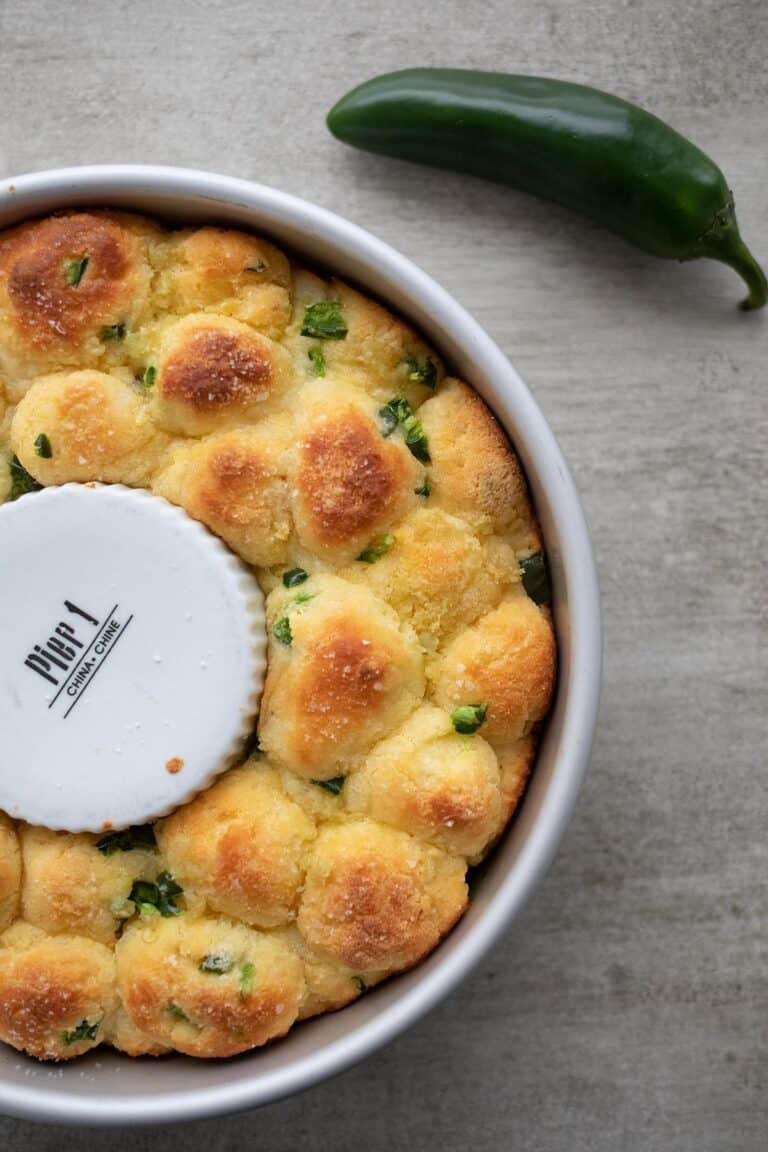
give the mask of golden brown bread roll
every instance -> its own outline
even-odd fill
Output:
[[[157,919],[130,925],[117,945],[117,975],[121,999],[134,1025],[157,1042],[191,1055],[203,1057],[224,1057],[234,1055],[286,1033],[296,1019],[305,990],[302,963],[282,940],[225,919],[180,917],[173,919]]]
[[[172,873],[187,894],[197,893],[212,909],[261,928],[272,928],[293,920],[304,875],[306,853],[315,835],[315,825],[299,806],[286,796],[277,772],[260,762],[253,761],[224,775],[213,787],[157,825],[158,844]]]
[[[156,313],[184,314],[208,309],[241,320],[273,339],[280,338],[291,315],[290,268],[286,256],[263,238],[228,229],[203,227],[171,233],[153,256],[160,270],[154,287],[152,303]]]
[[[149,390],[151,411],[156,423],[168,432],[188,436],[199,436],[260,419],[273,409],[290,382],[291,359],[282,347],[245,324],[225,316],[205,313],[195,313],[161,327],[147,342],[143,378]]]
[[[298,928],[310,945],[318,951],[342,962],[359,975],[396,971],[413,965],[445,935],[461,914],[466,904],[465,861],[418,842],[404,833],[367,819],[338,826],[328,825],[322,828],[313,847],[298,916]]]
[[[416,505],[415,489],[423,482],[423,468],[398,437],[384,437],[376,417],[377,405],[355,389],[328,381],[307,388],[301,393],[302,407],[299,417],[299,441],[295,480],[294,515],[297,533],[303,547],[331,563],[351,560],[378,536],[394,528],[410,508]]]
[[[114,955],[109,949],[93,940],[73,935],[48,936],[40,930],[18,921],[0,937],[0,1039],[16,1048],[42,1060],[68,1060],[80,1055],[101,1043],[117,1005]]]
[[[508,743],[526,735],[546,713],[552,693],[555,671],[555,641],[548,614],[520,591],[451,641],[441,659],[435,676],[434,689],[435,701],[449,712],[463,705],[481,705],[487,707],[487,716],[480,732],[487,740]]]
[[[144,847],[106,854],[97,848],[100,836],[88,833],[73,834],[22,824],[19,833],[23,863],[23,881],[21,895],[21,913],[25,920],[51,934],[70,933],[89,937],[107,945],[113,945],[121,923],[135,911],[128,898],[135,879],[153,880],[160,869],[158,853]]]
[[[180,506],[219,536],[246,562],[260,566],[287,564],[291,554],[292,524],[289,474],[294,446],[293,424],[289,417],[282,415],[267,418],[255,426],[217,434],[199,441],[184,442],[174,448],[168,464],[154,479],[153,492]]]
[[[144,218],[115,213],[74,211],[26,223],[0,236],[0,374],[11,396],[18,400],[33,377],[65,366],[80,367],[122,361],[122,342],[128,332],[139,323],[147,307],[151,280],[150,247],[160,234],[157,228]]]
[[[26,470],[44,485],[94,481],[140,485],[148,483],[167,449],[168,439],[150,419],[145,401],[123,378],[93,370],[84,370],[41,377],[34,382],[16,409],[11,428],[11,447]],[[40,436],[47,437],[47,446],[41,455]]]
[[[261,709],[259,728],[261,746],[276,764],[289,768],[301,776],[324,780],[342,773],[414,708],[424,691],[423,660],[415,637],[407,625],[402,625],[394,611],[368,591],[329,575],[317,575],[295,591],[279,588],[267,600],[270,656]]]
[[[439,708],[425,704],[411,715],[396,732],[376,745],[360,768],[351,774],[344,787],[344,797],[348,808],[398,828],[449,852],[468,857],[477,855],[497,833],[503,819],[499,764],[492,748],[478,735],[459,735],[454,729],[449,716]]]

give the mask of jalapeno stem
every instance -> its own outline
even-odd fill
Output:
[[[755,310],[764,307],[768,301],[768,281],[765,274],[737,232],[731,232],[717,239],[721,242],[713,245],[710,254],[713,258],[733,268],[744,280],[749,290],[749,294],[739,305],[744,310]]]
[[[739,304],[742,310],[757,310],[768,304],[768,283],[764,272],[741,237],[731,195],[727,204],[717,214],[710,230],[701,240],[696,255],[704,255],[723,263],[735,270],[743,279],[749,290],[749,295]]]

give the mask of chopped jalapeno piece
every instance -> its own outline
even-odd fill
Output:
[[[189,1018],[182,1008],[173,1001],[168,1001],[167,1010],[172,1016],[181,1021],[190,1023]]]
[[[182,893],[183,889],[174,880],[168,871],[163,871],[157,877],[154,883],[141,880],[134,881],[128,898],[133,901],[142,915],[167,917],[179,915],[181,911],[173,898]]]
[[[147,389],[151,389],[155,385],[157,376],[157,369],[153,366],[147,366],[144,372],[142,379],[143,386]]]
[[[247,961],[241,964],[239,982],[239,991],[241,996],[249,995],[253,989],[255,977],[255,967],[252,962]]]
[[[550,586],[546,562],[542,553],[538,552],[520,562],[523,586],[527,594],[537,605],[548,604],[551,599]]]
[[[342,339],[346,337],[348,329],[342,314],[342,306],[340,301],[321,301],[306,306],[300,335],[321,339]]]
[[[373,564],[390,550],[394,544],[395,538],[392,533],[386,533],[377,540],[372,543],[357,555],[356,559],[366,563]]]
[[[437,384],[437,368],[434,362],[429,357],[421,364],[413,354],[406,357],[406,364],[408,379],[414,383],[421,384],[433,390],[434,390]]]
[[[429,481],[425,480],[424,484],[419,487],[414,489],[414,494],[419,496],[428,497],[431,493],[431,487]]]
[[[487,704],[479,705],[466,705],[456,708],[451,714],[451,719],[456,732],[462,734],[473,734],[479,729],[486,719],[487,711]]]
[[[326,363],[324,354],[321,347],[313,347],[308,350],[308,356],[310,363],[310,371],[311,375],[321,378],[325,377],[326,373]]]
[[[343,788],[345,780],[344,775],[324,781],[318,780],[312,780],[312,783],[325,790],[334,796],[338,796],[341,792]]]
[[[408,401],[403,398],[394,398],[381,408],[378,413],[382,435],[388,437],[394,432],[398,425],[402,427],[406,445],[414,456],[424,463],[430,463],[431,459],[428,448],[428,441],[423,429],[421,422],[413,412]]]
[[[63,1035],[64,1045],[69,1046],[84,1040],[95,1040],[98,1030],[99,1022],[91,1024],[87,1019],[83,1019],[72,1031],[65,1031]]]
[[[18,457],[14,455],[9,462],[9,469],[11,481],[10,501],[15,500],[25,494],[39,491],[44,487],[30,475],[19,461]]]
[[[405,437],[405,442],[411,453],[420,461],[426,464],[431,462],[427,438],[420,421],[416,415],[410,415],[402,424]]]
[[[274,638],[283,645],[290,646],[292,642],[292,633],[290,623],[287,616],[282,616],[274,625],[272,631]]]
[[[309,575],[303,568],[295,568],[285,572],[282,577],[283,586],[287,588],[292,588],[303,583],[308,579]]]
[[[34,445],[36,453],[40,458],[49,459],[52,457],[52,447],[48,436],[44,433],[40,433],[34,441]]]
[[[393,398],[377,412],[381,423],[382,436],[388,437],[395,431],[398,425],[402,423],[412,415],[411,405],[405,398]]]
[[[89,256],[83,256],[79,258],[68,260],[64,262],[64,274],[67,284],[73,287],[77,287],[80,283],[87,268],[89,263]]]
[[[198,967],[201,972],[217,975],[222,975],[231,971],[234,966],[234,960],[223,954],[212,953],[204,956]]]
[[[111,342],[123,340],[126,334],[126,324],[123,322],[119,322],[112,325],[103,326],[100,331],[101,339],[105,342]]]
[[[359,992],[362,993],[367,990],[367,986],[364,980],[356,975],[352,977],[352,981],[357,987]]]
[[[151,824],[139,826],[132,826],[128,828],[111,832],[103,836],[97,841],[95,846],[103,855],[108,856],[118,852],[125,852],[140,848],[148,848],[153,850],[157,848],[154,829]]]

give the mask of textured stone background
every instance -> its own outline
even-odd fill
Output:
[[[169,162],[250,177],[308,197],[374,230],[436,276],[489,330],[521,370],[560,439],[586,503],[601,573],[606,631],[605,689],[592,767],[570,832],[543,887],[499,948],[450,1000],[390,1048],[332,1082],[260,1112],[183,1127],[108,1134],[54,1130],[0,1118],[0,1146],[13,1152],[150,1150],[342,1150],[440,1152],[760,1152],[768,1143],[765,642],[765,474],[768,317],[738,314],[739,286],[730,271],[715,265],[667,266],[644,257],[563,212],[494,186],[348,152],[326,135],[322,115],[342,90],[378,71],[421,63],[487,67],[572,77],[644,102],[711,151],[730,175],[744,232],[768,260],[768,5],[762,0],[637,0],[389,0],[385,6],[353,0],[88,3],[0,2],[0,162],[6,173],[96,161]]]

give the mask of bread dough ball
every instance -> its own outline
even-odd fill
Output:
[[[491,550],[478,541],[465,522],[438,509],[424,508],[412,512],[396,529],[390,549],[374,563],[353,562],[339,573],[348,580],[365,583],[413,626],[423,647],[430,653],[448,637],[498,604],[506,584],[518,579],[518,568],[514,555]]]
[[[4,812],[0,811],[0,932],[9,926],[18,912],[21,884],[21,856],[15,824]]]
[[[95,846],[101,838],[97,834],[54,831],[41,827],[22,824],[19,832],[23,862],[23,879],[21,895],[22,914],[25,920],[51,934],[70,933],[89,937],[107,945],[113,945],[121,923],[135,911],[128,898],[135,879],[153,881],[161,867],[157,852],[143,848],[105,854]]]
[[[288,563],[292,530],[289,475],[294,444],[293,424],[288,416],[269,417],[255,426],[217,434],[197,443],[183,443],[174,450],[169,464],[155,479],[152,491],[183,508],[221,538],[246,562],[260,567]]]
[[[115,986],[115,966],[113,952],[95,941],[74,935],[50,936],[19,921],[0,937],[0,1037],[4,1042],[41,1060],[68,1060],[80,1055],[101,1043],[117,1004]]]
[[[537,550],[539,539],[532,513],[522,470],[502,428],[477,394],[459,380],[446,380],[438,394],[429,399],[418,412],[430,446],[432,461],[430,472],[430,505],[461,517],[481,533],[495,532],[510,537],[518,549]]]
[[[464,856],[474,856],[497,834],[502,817],[499,764],[493,750],[479,735],[461,735],[455,732],[449,716],[439,708],[424,704],[392,735],[376,745],[361,768],[351,774],[344,786],[345,801],[348,808],[400,829],[452,853]]]
[[[72,211],[29,222],[0,235],[0,326],[4,333],[0,345],[0,373],[13,399],[19,399],[33,377],[61,368],[123,361],[123,339],[140,320],[147,306],[151,279],[150,248],[159,235],[158,228],[145,219],[117,213]]]
[[[448,712],[464,705],[485,705],[488,713],[480,732],[488,741],[512,742],[527,734],[546,714],[553,692],[556,658],[554,635],[548,614],[520,591],[459,635],[447,647],[437,668],[434,685],[434,700]]]
[[[181,230],[168,236],[156,256],[159,273],[152,297],[156,311],[179,314],[207,310],[230,316],[248,324],[275,340],[282,335],[291,316],[290,265],[284,254],[265,239],[238,231],[211,227]]]
[[[424,691],[423,660],[414,636],[399,620],[393,610],[367,590],[329,575],[316,575],[297,590],[278,588],[267,599],[269,662],[260,714],[260,744],[273,762],[307,778],[325,780],[340,774],[416,706]]]
[[[134,485],[147,485],[168,446],[168,438],[158,431],[149,417],[146,404],[137,391],[119,377],[93,370],[84,370],[42,377],[36,380],[17,407],[11,427],[11,442],[13,450],[26,470],[43,485],[96,481]],[[47,437],[51,456],[41,456],[36,443],[41,435]]]
[[[402,832],[365,819],[340,825],[328,825],[320,830],[311,855],[297,925],[311,947],[338,960],[358,974],[395,971],[411,966],[432,949],[456,922],[466,906],[465,861],[418,842]]]
[[[406,397],[414,408],[432,394],[444,375],[442,361],[410,327],[379,304],[336,279],[326,283],[313,276],[305,276],[300,284],[298,276],[291,340],[298,367],[306,364],[309,348],[321,347],[329,378],[345,377],[367,392],[380,404],[398,396]],[[326,301],[336,301],[347,333],[342,339],[320,339],[311,335],[301,335],[308,305]]]
[[[326,381],[322,387],[306,388],[301,392],[298,456],[295,479],[294,518],[300,542],[307,549],[332,564],[353,559],[377,537],[393,528],[416,502],[415,490],[423,480],[423,469],[398,436],[385,437],[376,419],[376,405],[355,390]]]
[[[199,436],[258,420],[271,411],[290,382],[291,359],[282,347],[244,323],[219,315],[196,313],[160,327],[157,333],[148,337],[144,354],[147,362],[143,375],[149,394],[152,414],[159,426],[172,433],[188,436]]]
[[[305,989],[301,960],[282,940],[223,918],[163,918],[129,926],[117,946],[118,986],[123,1003],[136,1027],[158,1041],[186,1054],[201,1057],[226,1057],[242,1052],[285,1034],[296,1020]]]
[[[202,896],[213,909],[265,929],[294,920],[299,891],[304,879],[304,856],[316,833],[313,821],[285,793],[276,770],[252,761],[223,775],[211,788],[161,822],[157,829],[158,843],[175,879],[188,891]]]

